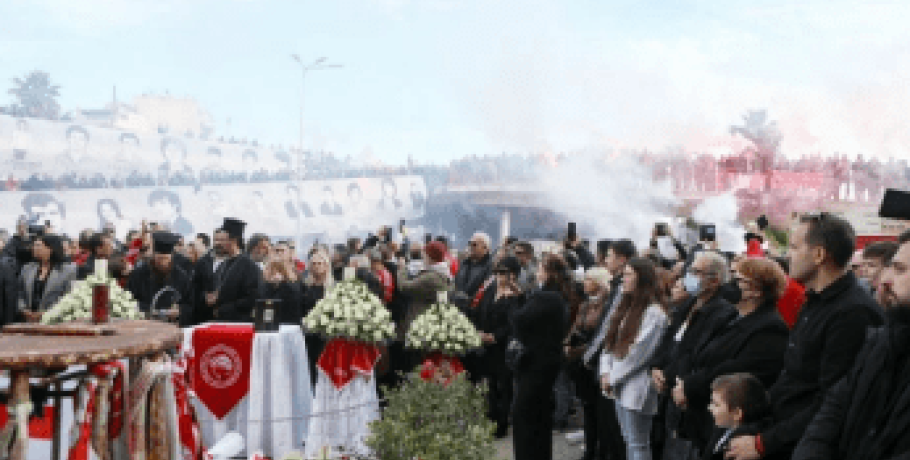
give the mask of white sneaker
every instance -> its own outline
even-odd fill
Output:
[[[566,439],[570,442],[580,442],[584,440],[584,432],[583,430],[579,430],[577,431],[571,432],[566,434]]]

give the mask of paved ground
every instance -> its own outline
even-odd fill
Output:
[[[578,442],[567,442],[566,433],[578,430],[582,428],[581,409],[579,406],[576,415],[571,419],[569,429],[564,433],[553,432],[553,460],[579,460],[583,454],[583,442],[579,440]],[[513,460],[513,446],[510,429],[509,437],[496,441],[497,453],[497,460]]]

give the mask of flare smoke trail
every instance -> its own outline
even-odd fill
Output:
[[[581,234],[595,238],[632,238],[640,249],[647,247],[653,226],[658,221],[668,221],[678,200],[673,196],[669,182],[655,182],[652,177],[651,169],[630,156],[618,156],[608,159],[605,155],[579,154],[570,156],[555,168],[541,167],[537,174],[545,197],[542,204],[566,216],[570,220],[578,223]]]

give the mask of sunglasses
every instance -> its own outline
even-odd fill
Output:
[[[830,213],[821,211],[819,212],[810,212],[802,214],[801,219],[813,222],[819,227],[825,247],[829,247],[830,234],[831,230],[831,226],[826,224],[830,222],[834,216]]]

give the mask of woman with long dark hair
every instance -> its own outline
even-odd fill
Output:
[[[513,340],[507,353],[514,376],[513,425],[514,460],[547,460],[552,458],[553,392],[562,359],[562,342],[568,320],[568,308],[564,295],[567,289],[565,262],[555,255],[547,254],[539,265],[537,276],[542,289],[531,293],[522,307],[513,312],[512,321]]]
[[[34,261],[27,264],[21,269],[19,284],[19,312],[24,319],[29,322],[38,322],[45,311],[54,305],[58,300],[69,292],[72,283],[77,277],[77,270],[76,265],[66,261],[61,239],[55,235],[42,235],[36,237],[33,243],[32,250]]]
[[[652,420],[658,409],[658,393],[651,383],[646,364],[651,358],[659,343],[667,324],[667,316],[659,300],[660,296],[657,276],[653,262],[645,258],[632,258],[624,269],[620,302],[608,319],[604,350],[601,356],[599,370],[601,389],[616,400],[615,408],[625,442],[628,460],[651,460],[650,436]]]

